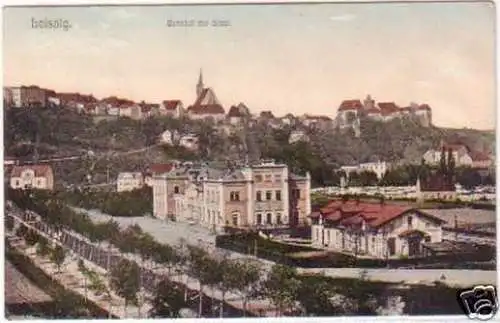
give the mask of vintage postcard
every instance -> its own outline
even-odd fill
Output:
[[[7,319],[44,318],[202,318],[315,317],[411,315],[444,315],[483,320],[492,319],[498,310],[496,258],[496,119],[495,6],[490,2],[467,2],[214,4],[7,6],[3,8],[3,67],[5,306]]]

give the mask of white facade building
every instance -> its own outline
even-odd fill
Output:
[[[154,199],[154,215],[161,218],[174,217],[180,220],[198,223],[206,227],[217,230],[225,226],[240,227],[274,227],[294,225],[303,225],[311,211],[310,200],[310,175],[303,177],[289,173],[287,165],[261,163],[261,164],[234,170],[225,170],[193,166],[174,170],[164,175],[154,177],[153,193]]]
[[[53,190],[54,186],[54,176],[52,168],[48,165],[39,165],[19,166],[15,165],[12,169],[10,176],[10,186],[14,189],[30,189]]]
[[[350,201],[346,202],[340,201],[333,201],[320,211],[312,214],[313,223],[311,227],[312,245],[319,248],[382,259],[386,258],[417,257],[424,255],[423,247],[427,244],[438,243],[442,241],[442,225],[446,222],[434,216],[416,209],[397,205],[391,205]]]
[[[372,162],[362,163],[358,165],[342,166],[341,165],[340,170],[344,171],[348,177],[352,172],[359,173],[365,171],[367,171],[372,172],[376,174],[378,179],[382,179],[385,174],[389,169],[390,168],[390,164],[384,161],[380,161],[376,162]]]
[[[144,185],[144,177],[142,173],[138,172],[123,172],[118,175],[117,182],[117,192],[121,192],[130,191],[138,189],[141,189]]]

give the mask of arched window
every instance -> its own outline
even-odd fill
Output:
[[[180,192],[179,187],[180,186],[174,186],[174,192],[175,194],[179,194],[179,190]]]

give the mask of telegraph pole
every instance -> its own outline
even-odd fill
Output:
[[[106,266],[107,269],[108,281],[109,286],[112,286],[110,281],[111,279],[110,270],[110,261],[111,249],[111,245],[108,241],[107,263]],[[112,304],[112,298],[110,294],[109,300],[108,317],[110,320],[112,317],[112,312],[111,314]]]

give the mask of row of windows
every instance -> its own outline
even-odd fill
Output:
[[[273,175],[271,174],[267,174],[263,175],[259,174],[256,174],[254,177],[254,181],[257,183],[265,182],[269,183],[273,182]],[[282,178],[281,174],[274,174],[274,182],[281,182]]]
[[[240,192],[236,191],[232,191],[231,193],[230,191],[230,201],[240,201]],[[276,190],[275,192],[274,190],[274,198],[277,202],[282,200],[282,194],[280,190]],[[273,191],[265,191],[265,200],[268,201],[273,200]],[[261,191],[257,191],[256,194],[256,201],[263,201],[263,192]],[[300,191],[301,190],[297,189],[296,190],[292,190],[292,196],[295,198],[300,198]]]
[[[42,184],[42,182],[39,178],[36,182],[36,186],[41,186]],[[20,180],[15,180],[15,184],[16,188],[17,186],[21,186],[21,184]]]
[[[273,218],[272,213],[266,213],[264,218],[263,215],[264,214],[259,213],[256,214],[256,219],[255,223],[258,224],[264,225],[269,224],[273,224]],[[283,224],[283,218],[281,214],[282,213],[276,213],[276,219],[275,224],[279,224],[277,225]]]
[[[265,194],[265,200],[268,201],[272,200],[273,191],[266,191]],[[275,200],[277,201],[281,201],[282,199],[281,192],[280,190],[276,190],[275,193]],[[256,201],[262,201],[262,191],[257,191],[256,194]]]

